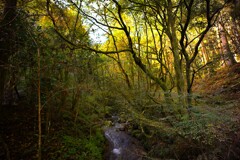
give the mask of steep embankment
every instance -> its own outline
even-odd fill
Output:
[[[200,94],[201,99],[207,107],[209,112],[213,111],[222,119],[226,118],[230,120],[220,125],[219,129],[217,129],[216,136],[218,140],[212,153],[215,157],[219,157],[216,159],[228,159],[226,160],[240,159],[240,125],[239,127],[240,119],[240,63],[228,68],[222,68],[217,71],[213,74],[211,76],[209,75],[201,79],[197,79],[193,87],[194,94],[198,95]],[[223,135],[222,138],[218,135]]]
[[[216,96],[220,98],[225,101],[233,100],[238,101],[240,102],[240,64],[237,64],[229,68],[223,68],[219,70],[214,74],[210,76],[206,76],[205,78],[197,80],[193,88],[193,89],[195,93],[199,93],[205,97],[210,97],[208,98],[216,97]]]

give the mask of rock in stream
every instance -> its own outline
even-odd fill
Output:
[[[105,155],[106,155],[105,158],[107,160],[142,160],[145,153],[144,149],[143,148],[140,144],[138,140],[132,137],[124,131],[123,131],[118,127],[122,125],[120,124],[115,124],[115,126],[111,127],[105,129],[105,136],[109,142],[108,151]]]

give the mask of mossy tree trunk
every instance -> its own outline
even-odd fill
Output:
[[[174,59],[174,67],[176,78],[176,83],[177,89],[179,96],[183,96],[182,95],[184,92],[184,81],[181,61],[180,60],[180,52],[178,42],[179,41],[177,37],[176,22],[176,17],[173,12],[173,6],[172,1],[168,1],[168,5],[167,9],[168,17],[167,30],[167,34],[169,38],[171,43],[172,51]]]
[[[176,16],[174,13],[173,2],[170,0],[169,0],[167,4],[167,15],[166,32],[167,35],[170,40],[172,53],[173,55],[174,60],[173,63],[175,73],[176,85],[178,96],[178,104],[174,107],[177,114],[178,113],[182,114],[185,112],[186,104],[186,103],[183,97],[184,95],[185,90],[185,86],[183,74],[182,64],[181,57],[180,59],[181,54],[179,46],[179,40],[177,36],[177,30],[176,26],[177,22]]]

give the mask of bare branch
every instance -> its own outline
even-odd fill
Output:
[[[113,26],[109,26],[99,21],[94,17],[87,14],[75,3],[71,0],[70,1],[72,4],[73,5],[85,16],[91,21],[103,26],[108,27],[113,29],[122,30],[124,30],[122,28]]]

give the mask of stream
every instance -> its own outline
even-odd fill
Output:
[[[140,144],[138,140],[129,135],[125,130],[124,132],[124,124],[119,123],[115,123],[115,125],[111,127],[106,128],[104,132],[105,136],[109,143],[105,157],[106,160],[142,160],[145,154],[145,152],[143,148]]]

